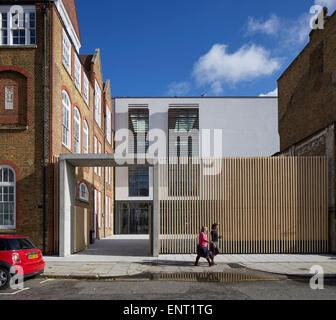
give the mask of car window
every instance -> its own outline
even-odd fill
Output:
[[[36,246],[31,243],[33,242],[31,242],[27,239],[18,239],[22,250],[36,249]]]
[[[16,239],[15,238],[13,239],[9,239],[9,244],[10,250],[14,251],[25,250],[36,249],[36,245],[35,247],[28,239],[24,238],[20,238]]]
[[[3,251],[7,251],[7,240],[5,239],[0,239],[0,252]]]
[[[21,247],[19,241],[18,243],[18,239],[8,239],[9,249],[11,251],[17,251],[21,250]]]

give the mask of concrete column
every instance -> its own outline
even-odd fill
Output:
[[[153,257],[158,257],[160,253],[160,210],[159,205],[160,207],[159,198],[159,171],[158,164],[156,164],[153,169],[153,212],[151,222],[152,222],[151,231],[151,245],[152,253]]]
[[[59,211],[59,256],[64,257],[71,255],[73,251],[73,226],[74,212],[76,187],[75,180],[75,167],[70,164],[65,160],[60,160],[60,188],[59,192],[60,198]]]

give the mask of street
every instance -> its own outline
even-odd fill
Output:
[[[325,288],[322,290],[311,290],[308,280],[301,280],[289,279],[279,276],[275,276],[262,279],[251,279],[227,283],[218,281],[169,281],[171,280],[161,281],[137,279],[115,281],[93,281],[59,280],[47,279],[39,277],[25,282],[25,289],[22,291],[18,291],[9,290],[0,292],[0,300],[207,300],[297,300],[336,300],[336,280],[331,280],[325,279]]]

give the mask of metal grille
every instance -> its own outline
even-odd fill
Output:
[[[169,142],[169,157],[190,157],[199,155],[199,112],[198,108],[170,108],[168,114]]]
[[[275,158],[200,159],[192,159],[199,164],[191,166],[180,165],[179,171],[167,164],[159,164],[160,234],[161,254],[181,254],[196,253],[198,235],[202,226],[210,227],[214,223],[219,223],[220,227],[219,233],[224,237],[220,240],[220,248],[223,253],[232,254],[313,253],[328,253],[328,197],[327,162],[324,157],[296,158],[282,158]],[[211,164],[217,175],[206,175]],[[184,170],[189,170],[188,182],[180,172]],[[172,163],[177,159],[169,159],[166,163]]]
[[[128,146],[130,154],[145,154],[148,148],[149,144],[148,140],[149,122],[149,109],[144,109],[135,108],[133,109],[129,109],[128,115],[129,117],[129,127],[130,133],[129,142]]]

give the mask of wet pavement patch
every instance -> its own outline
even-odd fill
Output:
[[[205,272],[201,273],[190,273],[144,273],[133,276],[122,277],[118,277],[114,278],[114,281],[156,281],[160,282],[165,281],[192,282],[207,282],[226,283],[230,283],[250,281],[276,280],[280,280],[280,277],[276,277],[268,274],[266,275],[258,273],[238,272],[213,272],[209,273]]]
[[[229,263],[228,266],[233,269],[242,269],[245,267],[241,265],[236,263]]]

